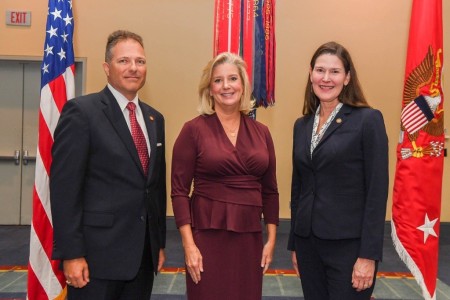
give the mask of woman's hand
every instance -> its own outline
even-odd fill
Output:
[[[190,224],[186,224],[178,228],[181,234],[182,239],[182,243],[185,255],[186,270],[190,275],[193,281],[197,284],[201,279],[201,272],[203,272],[203,263],[202,256],[193,239],[192,229]]]
[[[203,265],[202,256],[199,250],[195,244],[194,244],[189,245],[184,247],[185,258],[185,262],[187,267],[187,271],[190,275],[193,281],[197,284],[201,279],[201,272],[203,272]]]
[[[261,264],[261,268],[263,268],[263,274],[266,272],[270,265],[273,259],[273,255],[275,246],[275,243],[273,242],[267,242],[264,246],[263,248]]]
[[[267,241],[263,248],[261,263],[261,268],[263,268],[263,274],[266,272],[269,267],[270,263],[272,262],[275,245],[276,239],[276,232],[277,226],[274,224],[266,224],[267,237]]]
[[[375,269],[375,261],[370,259],[358,258],[353,268],[352,279],[352,285],[358,292],[369,288],[372,286],[374,277]]]

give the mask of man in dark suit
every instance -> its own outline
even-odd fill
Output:
[[[154,273],[161,269],[165,259],[164,251],[166,228],[166,183],[164,118],[158,111],[140,101],[137,93],[144,84],[146,77],[146,60],[142,39],[139,35],[126,31],[116,31],[109,36],[106,48],[104,68],[109,83],[102,91],[70,100],[64,107],[54,134],[53,157],[50,180],[50,194],[54,235],[53,259],[61,259],[68,286],[68,299],[150,299]]]

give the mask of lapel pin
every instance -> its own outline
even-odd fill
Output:
[[[336,123],[340,124],[341,122],[342,124],[342,119],[341,118],[337,118],[336,121]]]
[[[154,117],[152,116],[151,116],[148,118],[152,121],[154,121]]]

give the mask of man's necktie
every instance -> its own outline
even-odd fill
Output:
[[[135,112],[136,106],[132,101],[127,104],[127,108],[129,111],[129,116],[131,128],[132,137],[136,146],[138,153],[145,175],[147,176],[148,174],[149,158],[147,144],[142,129],[137,121]]]

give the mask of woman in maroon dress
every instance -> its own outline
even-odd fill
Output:
[[[267,127],[247,116],[251,108],[250,97],[251,92],[244,61],[238,56],[230,53],[222,53],[209,62],[203,72],[199,88],[200,103],[199,108],[200,115],[192,120],[185,123],[174,145],[172,165],[172,202],[176,223],[181,235],[185,255],[187,292],[188,299],[227,299],[260,300],[262,296],[262,277],[272,260],[276,237],[276,227],[278,223],[279,201],[276,178],[276,166],[273,142]],[[261,217],[263,215],[266,226],[267,238],[263,244]]]

